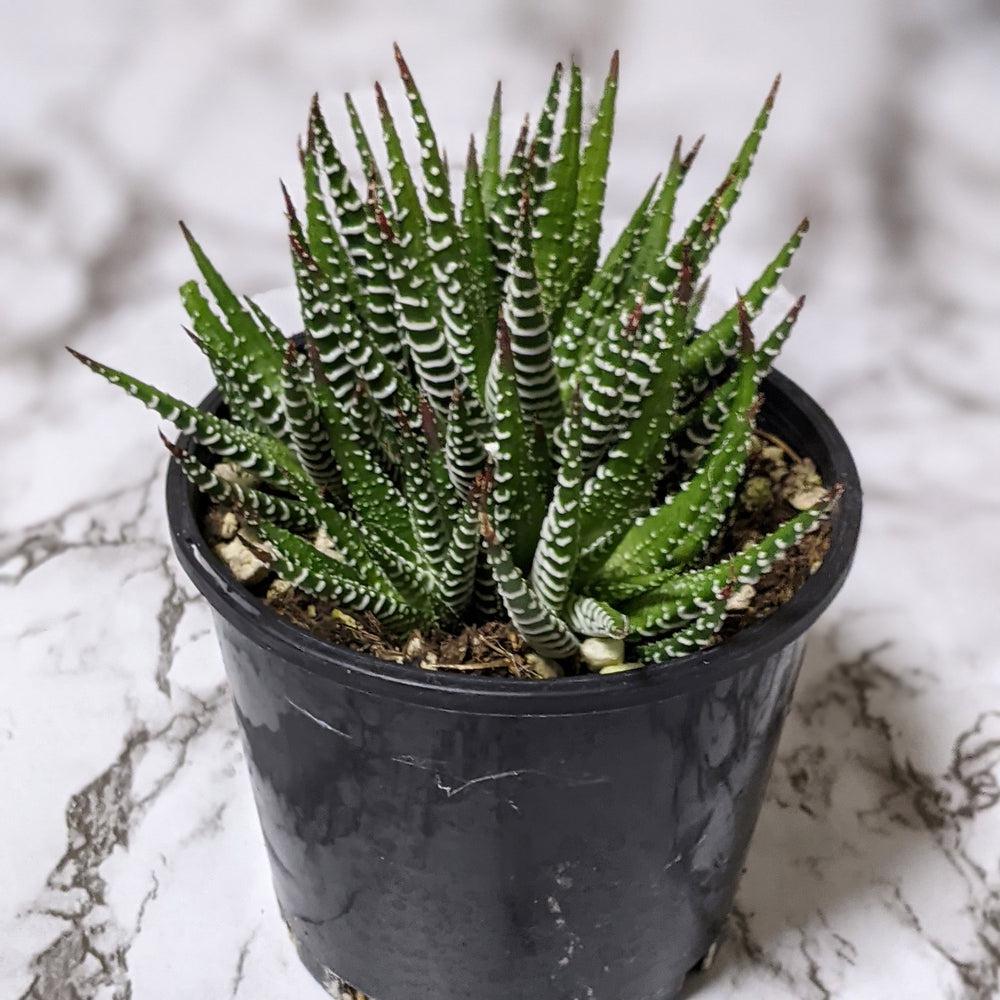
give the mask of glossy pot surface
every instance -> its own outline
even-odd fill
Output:
[[[381,661],[324,643],[290,625],[229,579],[198,531],[199,499],[175,466],[168,475],[167,502],[175,548],[182,564],[213,607],[279,903],[306,967],[336,996],[345,983],[377,1000],[669,1000],[718,935],[730,909],[802,658],[806,630],[841,587],[853,557],[860,523],[861,490],[850,452],[828,417],[794,384],[775,372],[766,382],[760,424],[815,461],[826,483],[843,482],[848,489],[833,518],[831,548],[819,571],[775,614],[709,651],[632,673],[531,682],[432,673]],[[202,405],[219,405],[215,393]]]

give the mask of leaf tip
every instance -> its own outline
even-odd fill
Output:
[[[412,74],[404,57],[398,42],[393,42],[393,48],[394,58],[405,86],[412,89],[414,82]]]
[[[685,174],[691,167],[700,152],[705,140],[705,134],[701,134],[683,159],[681,166]]]
[[[754,337],[750,323],[749,316],[745,300],[740,293],[737,304],[740,339],[740,349],[741,355],[745,358],[752,356],[755,350]]]
[[[765,102],[765,107],[768,111],[773,108],[782,80],[782,74],[779,72],[775,77]]]
[[[497,348],[502,365],[513,365],[513,359],[510,329],[505,318],[502,314],[498,317],[497,332]]]
[[[188,457],[188,453],[177,444],[166,437],[161,429],[158,433],[161,441],[173,458],[180,461]]]
[[[76,359],[88,367],[93,368],[97,362],[68,345],[64,345],[67,352]]]

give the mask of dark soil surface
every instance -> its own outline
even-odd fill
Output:
[[[410,663],[425,669],[535,679],[545,679],[580,668],[557,666],[534,655],[507,621],[494,621],[467,627],[456,633],[436,628],[400,639],[387,634],[372,615],[344,612],[331,602],[319,600],[280,583],[271,575],[249,583],[248,587],[292,623],[329,642],[396,663]],[[761,433],[755,438],[747,471],[730,523],[710,553],[712,561],[756,541],[802,509],[811,506],[824,490],[812,462],[794,455],[784,444]],[[754,586],[740,591],[743,607],[731,611],[717,641],[722,641],[750,623],[763,618],[785,603],[820,565],[829,546],[830,526],[825,521],[818,530],[805,536],[776,567]],[[205,518],[204,529],[209,542],[218,542],[225,512],[213,507]]]

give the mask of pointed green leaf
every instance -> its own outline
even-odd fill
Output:
[[[488,123],[484,152],[482,174],[482,199],[485,216],[489,217],[495,200],[500,177],[500,161],[502,97],[502,87],[498,81],[493,97]]]
[[[566,624],[542,604],[519,570],[510,552],[487,519],[483,526],[483,536],[486,543],[487,556],[501,597],[513,624],[525,640],[536,652],[545,657],[562,658],[571,656],[578,652],[580,645]]]
[[[582,78],[579,67],[574,63],[571,68],[569,89],[559,145],[547,172],[537,213],[534,252],[546,308],[550,314],[557,316],[569,293],[570,279],[576,263],[572,239],[578,195],[582,120]]]
[[[265,438],[228,421],[194,407],[118,370],[111,368],[68,348],[69,352],[86,366],[112,384],[118,386],[211,452],[275,486],[296,492],[309,478],[293,455],[276,440]]]

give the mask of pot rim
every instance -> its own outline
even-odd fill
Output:
[[[817,403],[787,376],[773,370],[763,384],[762,423],[806,428],[813,440],[804,450],[815,462],[826,484],[843,483],[846,490],[831,518],[831,544],[821,566],[786,603],[766,618],[743,629],[719,645],[664,663],[612,675],[589,674],[541,681],[428,671],[387,661],[324,641],[287,621],[228,576],[228,571],[202,536],[195,511],[196,490],[172,461],[166,477],[166,505],[173,546],[179,562],[218,616],[256,644],[322,680],[444,710],[489,715],[557,715],[616,710],[665,699],[722,681],[795,641],[817,619],[843,585],[854,556],[861,524],[862,490],[854,460],[836,425]],[[216,388],[199,404],[203,410],[214,411],[222,400]],[[181,436],[180,445],[191,445],[187,436]]]

